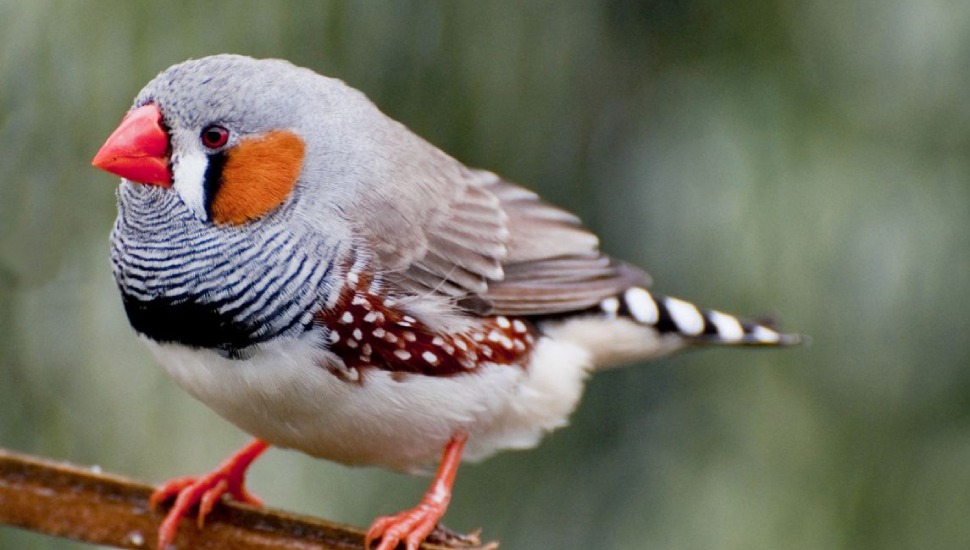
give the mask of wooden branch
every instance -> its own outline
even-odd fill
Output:
[[[102,474],[91,470],[15,453],[0,449],[0,525],[7,524],[47,534],[95,544],[132,549],[156,549],[157,530],[164,513],[148,510],[148,499],[153,488],[120,477]],[[225,501],[219,504],[207,518],[204,529],[197,529],[193,518],[183,520],[174,544],[179,549],[296,550],[319,550],[324,549],[363,550],[363,532],[354,528],[322,520]],[[423,545],[424,550],[443,549],[439,546]]]

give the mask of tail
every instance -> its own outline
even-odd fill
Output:
[[[581,314],[558,318],[542,324],[541,331],[552,338],[580,346],[590,352],[591,368],[598,369],[657,358],[688,347],[714,345],[756,347],[775,347],[796,345],[803,341],[801,335],[781,332],[766,322],[761,323],[742,320],[733,315],[715,310],[702,310],[690,302],[653,293],[642,287],[631,287],[617,295],[603,300],[600,304]]]
[[[802,343],[802,335],[780,332],[768,322],[756,322],[743,320],[733,315],[715,310],[703,310],[687,301],[654,293],[640,287],[631,287],[618,296],[603,300],[598,307],[609,317],[627,317],[637,323],[651,328],[663,335],[677,335],[692,344],[752,346],[790,346]]]

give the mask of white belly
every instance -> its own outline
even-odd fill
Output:
[[[308,338],[280,341],[266,346],[248,359],[230,360],[214,352],[145,340],[159,361],[182,388],[245,431],[278,446],[297,449],[315,456],[352,465],[377,465],[401,471],[417,471],[437,461],[445,444],[459,430],[469,435],[464,458],[480,459],[504,448],[533,447],[545,432],[563,425],[579,399],[589,362],[589,353],[572,344],[541,338],[528,368],[485,364],[473,373],[446,377],[433,377],[414,374],[395,378],[387,371],[367,370],[359,382],[344,381],[325,368],[332,356]]]

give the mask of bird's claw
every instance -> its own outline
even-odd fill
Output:
[[[167,513],[159,529],[158,549],[166,549],[174,540],[178,525],[182,517],[189,515],[191,507],[198,505],[196,524],[201,529],[204,525],[205,519],[223,495],[228,493],[232,499],[256,506],[262,506],[262,500],[248,492],[243,485],[241,477],[233,476],[231,472],[227,472],[220,469],[198,478],[190,477],[180,478],[167,482],[154,491],[149,500],[150,507],[154,510],[162,503],[175,498],[175,502]]]
[[[182,477],[164,483],[153,492],[149,500],[149,507],[155,511],[161,504],[174,498],[174,503],[167,513],[159,528],[158,549],[166,550],[174,540],[181,517],[187,516],[193,506],[198,506],[196,517],[197,526],[202,529],[206,518],[223,495],[227,494],[234,500],[256,506],[262,506],[262,501],[246,489],[244,483],[245,472],[252,461],[266,448],[266,444],[257,439],[215,470],[201,477]]]
[[[369,549],[373,542],[379,540],[379,545],[373,550],[394,550],[400,543],[404,543],[407,550],[417,550],[420,545],[433,531],[445,511],[440,507],[427,503],[422,503],[413,509],[391,516],[384,516],[375,520],[368,531],[365,538],[365,547]]]

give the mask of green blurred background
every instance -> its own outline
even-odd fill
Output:
[[[169,382],[131,332],[109,273],[107,238],[114,215],[114,179],[89,167],[89,161],[144,83],[171,63],[220,51],[286,58],[359,87],[388,113],[469,165],[487,167],[575,211],[602,236],[604,249],[649,269],[663,292],[739,313],[778,315],[786,328],[812,335],[813,345],[785,351],[709,350],[595,376],[570,428],[556,433],[531,452],[506,454],[462,470],[446,524],[461,531],[479,527],[509,548],[835,549],[969,548],[970,544],[970,82],[970,4],[964,0],[748,0],[616,0],[600,2],[173,2],[0,0],[0,446],[84,464],[152,482],[209,469],[248,439]],[[350,469],[277,449],[255,465],[250,486],[271,505],[365,526],[374,516],[414,505],[428,481],[371,469]],[[0,526],[1,549],[67,549],[81,546]]]

